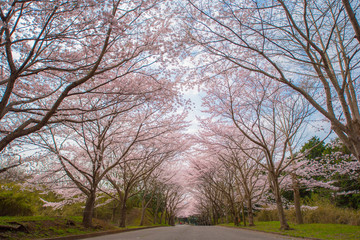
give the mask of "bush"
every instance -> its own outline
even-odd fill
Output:
[[[323,223],[340,224],[344,224],[360,226],[360,210],[356,210],[347,208],[341,208],[337,207],[329,201],[322,199],[324,200],[319,200],[313,201],[311,205],[317,206],[317,208],[307,209],[303,209],[302,212],[304,223]],[[256,214],[256,221],[278,221],[277,210],[262,210]],[[289,210],[285,210],[286,219],[290,222],[294,223],[296,222],[295,209],[291,209]]]
[[[355,225],[360,226],[360,211],[351,209],[339,208],[333,205],[333,204],[328,203],[326,204],[319,205],[317,209],[313,210],[308,210],[302,211],[303,215],[304,222],[307,223],[323,223],[344,224]]]
[[[19,185],[13,184],[0,185],[0,216],[29,216],[33,215],[36,211],[36,207],[34,203],[34,195],[27,191],[22,191]]]
[[[278,221],[278,215],[277,210],[261,210],[261,211],[255,214],[255,217],[256,221]]]

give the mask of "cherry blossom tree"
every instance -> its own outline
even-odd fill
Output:
[[[358,102],[359,83],[358,85],[359,73],[358,69],[360,44],[356,39],[358,35],[358,25],[355,15],[359,8],[359,3],[338,0],[310,1],[241,1],[196,1],[188,0],[188,8],[186,25],[189,38],[196,47],[201,47],[204,51],[196,50],[197,53],[205,53],[198,57],[203,63],[203,72],[208,72],[203,79],[209,79],[218,72],[243,68],[272,79],[274,85],[279,84],[302,95],[325,119],[331,123],[331,127],[341,140],[360,162],[360,118]]]
[[[65,142],[59,143],[55,140],[56,136],[54,130],[51,130],[54,141],[51,143],[46,143],[49,151],[53,152],[61,165],[61,170],[65,171],[66,175],[75,185],[83,193],[87,196],[84,212],[83,223],[86,227],[91,227],[97,189],[100,182],[110,170],[126,156],[135,143],[139,140],[142,124],[138,125],[134,130],[130,129],[123,129],[113,125],[118,124],[115,118],[120,116],[113,115],[109,118],[94,122],[84,122],[80,129],[74,128],[69,129],[76,132],[69,145],[65,146]]]
[[[150,207],[150,211],[153,216],[153,224],[157,224],[157,223],[161,224],[162,222],[162,214],[159,220],[159,213],[163,214],[165,207],[165,195],[164,195],[166,184],[161,181],[157,181],[156,183],[156,187],[154,190],[153,194],[154,194]]]
[[[291,162],[286,161],[288,148],[295,143],[298,135],[302,133],[303,124],[311,113],[309,105],[300,98],[294,98],[295,93],[291,94],[284,90],[278,85],[277,86],[267,79],[263,79],[260,75],[248,72],[228,71],[212,81],[208,81],[207,86],[207,94],[204,100],[205,112],[209,114],[214,124],[224,122],[233,125],[238,135],[244,137],[251,143],[253,148],[258,149],[263,152],[263,158],[259,159],[249,154],[246,155],[252,160],[255,161],[268,172],[270,185],[277,203],[279,217],[281,224],[281,228],[285,229],[289,228],[285,218],[281,196],[280,181],[279,179]],[[236,146],[245,153],[247,152],[247,146],[242,146],[239,142]],[[234,144],[240,139],[234,139]]]
[[[255,148],[250,148],[246,154],[237,147],[228,147],[228,153],[224,153],[220,155],[220,159],[224,164],[227,170],[234,172],[233,176],[236,183],[234,187],[239,187],[238,191],[246,203],[248,216],[249,225],[254,227],[253,209],[255,204],[261,199],[264,192],[269,186],[267,184],[267,177],[263,174],[264,170],[257,162],[263,159],[262,152]],[[257,161],[251,159],[247,156],[248,154],[255,157]]]
[[[146,210],[148,209],[156,196],[156,195],[161,187],[161,183],[159,183],[157,179],[159,178],[160,173],[155,171],[147,178],[145,178],[141,184],[142,185],[141,198],[141,214],[140,221],[139,225],[142,226],[144,225],[145,217]],[[158,211],[154,211],[154,219],[155,217],[155,213],[157,216]],[[156,219],[154,220],[155,224],[156,224]]]
[[[222,170],[216,159],[210,152],[204,151],[200,151],[196,150],[196,152],[192,152],[192,157],[188,159],[190,160],[190,165],[187,171],[188,176],[187,178],[188,184],[192,186],[191,192],[196,200],[197,204],[196,205],[197,211],[209,217],[209,223],[217,224],[219,219],[223,215],[224,209],[224,203],[223,192],[216,187],[212,186],[215,183],[220,182],[223,180],[218,178],[217,169]]]
[[[267,177],[263,174],[264,170],[258,163],[247,156],[247,154],[256,158],[260,161],[263,159],[263,153],[250,144],[244,145],[247,139],[238,135],[235,127],[231,124],[219,121],[213,122],[209,120],[203,119],[201,123],[202,129],[195,140],[202,145],[196,150],[202,152],[207,155],[207,159],[215,157],[219,160],[215,162],[214,171],[209,174],[207,182],[212,183],[214,188],[218,188],[218,190],[223,191],[224,196],[227,196],[229,204],[236,201],[231,199],[231,195],[236,199],[237,205],[236,209],[234,204],[230,204],[230,209],[232,209],[232,215],[238,217],[240,210],[243,210],[243,217],[245,217],[243,204],[246,205],[248,216],[249,224],[254,226],[253,215],[253,206],[262,196],[263,192],[267,186]],[[222,179],[218,182],[211,179]],[[195,165],[196,168],[202,168],[199,166]],[[224,171],[224,174],[218,174]],[[236,225],[238,220],[234,221]],[[229,180],[226,176],[230,176]],[[248,153],[245,153],[245,148]],[[193,161],[198,161],[197,158]]]
[[[333,192],[335,196],[337,195],[341,196],[351,194],[358,192],[356,185],[358,182],[360,171],[360,165],[353,155],[343,150],[344,146],[337,138],[326,145],[324,149],[324,153],[317,157],[311,158],[305,156],[297,160],[294,165],[289,168],[288,171],[292,172],[297,176],[300,187],[309,191],[313,191],[317,189],[328,189]],[[285,188],[289,188],[289,179],[285,179],[284,182]],[[352,184],[346,184],[346,182],[351,182]]]
[[[168,86],[159,81],[149,78],[153,85],[146,85],[146,78],[135,79],[131,77],[131,83],[125,82],[122,92],[115,95],[104,93],[79,98],[78,106],[84,105],[91,110],[107,104],[106,108],[72,117],[72,121],[68,121],[56,127],[49,128],[50,134],[37,132],[37,138],[30,138],[33,145],[38,145],[54,155],[61,165],[60,170],[65,172],[67,177],[74,183],[73,187],[77,188],[87,196],[84,212],[83,225],[91,227],[95,201],[98,189],[113,170],[121,164],[128,166],[135,163],[128,160],[134,158],[134,149],[145,155],[145,159],[140,157],[137,160],[139,166],[147,166],[147,146],[145,142],[149,141],[149,147],[156,143],[154,138],[167,137],[170,132],[174,134],[182,130],[185,126],[184,118],[187,112],[181,114],[173,113],[178,110],[174,106],[178,101],[177,97],[171,89],[172,83]],[[164,145],[163,149],[173,142],[166,144],[161,142],[158,138],[157,144]],[[150,151],[151,156],[160,153]],[[125,172],[130,169],[126,167]],[[141,86],[137,85],[142,82]]]
[[[103,0],[99,1],[69,0],[53,1],[49,0],[41,1],[15,1],[1,1],[0,18],[0,34],[1,60],[0,69],[1,99],[0,104],[1,128],[0,151],[4,150],[9,144],[22,137],[40,130],[49,123],[61,122],[70,117],[90,111],[99,110],[100,105],[93,109],[83,109],[79,106],[74,106],[73,99],[85,94],[97,93],[101,87],[113,82],[113,93],[119,90],[115,83],[129,73],[144,74],[144,67],[149,66],[158,59],[157,54],[166,47],[159,48],[159,45],[164,43],[162,36],[166,31],[165,14],[163,20],[157,17],[164,8],[160,6],[162,1],[113,1]],[[151,76],[152,72],[148,72],[146,76]],[[144,32],[143,29],[152,29]]]
[[[175,224],[175,218],[178,213],[182,208],[183,207],[182,205],[186,197],[186,193],[184,192],[184,188],[179,184],[169,184],[166,189],[165,192],[166,212],[167,221],[166,219],[164,223],[168,223],[170,225],[174,226]]]
[[[240,215],[240,211],[242,204],[243,198],[238,196],[239,195],[237,191],[234,171],[228,171],[224,166],[219,166],[216,168],[214,168],[205,175],[202,176],[203,181],[205,181],[212,190],[220,193],[221,198],[216,201],[220,200],[226,207],[228,212],[230,212],[233,217],[233,221],[235,225],[239,225],[241,221]]]
[[[132,157],[121,163],[108,174],[106,178],[110,183],[112,188],[116,190],[113,194],[109,193],[112,198],[119,202],[121,214],[120,215],[120,222],[119,227],[126,227],[126,217],[127,203],[128,199],[135,195],[136,195],[143,191],[146,184],[142,184],[142,187],[140,184],[147,179],[156,168],[165,160],[165,156],[158,158],[155,157],[156,153],[155,150],[148,149],[144,151],[137,157]]]

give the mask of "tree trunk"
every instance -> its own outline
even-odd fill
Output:
[[[157,223],[158,213],[160,205],[160,201],[158,199],[157,201],[156,208],[154,214],[154,218],[153,223],[156,224]],[[161,225],[161,222],[160,223]]]
[[[239,226],[239,219],[240,221],[237,210],[234,203],[231,203],[231,209],[233,217],[233,221],[235,226]]]
[[[112,213],[111,222],[115,223],[113,222],[115,222],[116,211],[119,206],[119,205],[118,201],[114,201],[114,205],[112,209]]]
[[[160,216],[159,223],[160,224],[162,224],[163,217],[164,213],[164,211],[162,211]],[[165,224],[166,224],[166,223],[165,222]]]
[[[92,227],[92,220],[94,211],[94,207],[96,198],[95,192],[91,192],[86,201],[85,208],[83,214],[83,219],[82,223],[84,227],[88,228]]]
[[[157,222],[158,213],[155,211],[153,220],[153,224],[156,224]]]
[[[143,226],[144,225],[144,221],[145,217],[146,208],[143,208],[141,214],[140,226]]]
[[[297,224],[303,224],[303,219],[301,211],[300,195],[299,184],[295,174],[292,174],[293,193],[294,197],[294,203],[296,218]]]
[[[169,225],[174,226],[175,224],[175,219],[173,214],[172,214],[170,215],[169,216]]]
[[[349,1],[350,0],[342,0],[342,2],[344,6],[351,23],[353,27],[355,33],[355,37],[359,42],[360,44],[360,26],[357,20],[355,13],[354,13]]]
[[[213,211],[213,225],[217,225],[218,223],[218,217],[216,211],[213,209],[212,213]]]
[[[356,158],[360,163],[360,141],[359,137],[360,133],[360,121],[356,120],[353,120],[353,121],[347,124],[349,129],[350,130],[346,132],[346,135],[344,135],[342,130],[333,124],[331,126],[334,131],[342,142],[350,151]]]
[[[146,212],[146,208],[147,209],[150,202],[151,202],[152,198],[150,198],[150,199],[145,205],[145,200],[143,200],[142,205],[142,210],[141,217],[140,226],[143,226],[144,224],[145,216]]]
[[[246,220],[244,207],[243,203],[241,203],[241,207],[243,222],[244,226],[246,226]]]
[[[286,220],[285,213],[284,214],[283,204],[281,198],[280,186],[279,185],[278,178],[274,176],[276,175],[274,174],[272,174],[273,186],[274,194],[277,207],[278,215],[281,227],[279,228],[282,230],[289,230],[290,228]]]
[[[233,216],[234,225],[237,226],[239,226],[239,219],[237,213],[234,213]]]
[[[126,201],[124,198],[122,205],[121,204],[120,218],[120,222],[119,227],[125,227],[126,225]]]
[[[145,197],[145,196],[143,197],[142,204],[142,208],[141,217],[140,226],[143,226],[144,224],[145,217],[146,211],[146,210],[148,207],[153,198],[153,194],[152,194],[150,199],[146,202]]]
[[[252,206],[252,202],[250,197],[249,196],[247,202],[248,216],[249,226],[253,226],[255,225],[254,222],[253,213]]]

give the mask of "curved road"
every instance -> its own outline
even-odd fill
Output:
[[[252,231],[248,230],[215,226],[196,226],[182,225],[178,225],[174,227],[164,227],[147,229],[102,236],[99,237],[87,238],[89,240],[243,240],[253,240],[257,239],[262,240],[287,239],[298,239],[272,234]]]

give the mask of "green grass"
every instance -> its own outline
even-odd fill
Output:
[[[114,227],[98,221],[95,221],[97,226],[100,226],[100,228],[84,228],[81,223],[82,221],[82,217],[57,217],[35,216],[24,216],[20,217],[0,217],[0,225],[10,225],[9,222],[15,222],[24,225],[29,232],[30,233],[20,232],[9,232],[0,233],[0,238],[11,239],[15,240],[22,239],[33,239],[74,235],[89,233],[96,231],[105,231],[107,230],[118,229]],[[67,225],[68,220],[72,221],[74,225]]]
[[[0,224],[4,224],[8,222],[18,222],[35,221],[35,222],[42,221],[53,221],[57,219],[58,217],[39,216],[0,216]],[[82,221],[82,217],[80,216],[74,216],[72,217],[66,217],[66,219],[68,219],[78,223],[81,223]]]
[[[8,222],[15,222],[32,221],[39,221],[48,220],[52,220],[56,219],[54,217],[36,216],[21,216],[17,217],[9,216],[1,216],[0,219],[0,224],[4,224]]]
[[[151,226],[164,226],[159,224],[153,225],[138,226],[134,224],[129,225],[124,228],[120,228],[107,223],[103,221],[97,219],[93,219],[93,223],[96,228],[84,228],[81,223],[82,221],[82,217],[56,217],[34,216],[28,216],[24,217],[0,217],[0,225],[10,225],[9,222],[16,222],[25,226],[29,231],[29,233],[21,232],[8,232],[0,233],[0,239],[20,240],[30,239],[34,239],[65,236],[76,235],[90,233],[99,231],[118,230],[134,229],[141,228],[145,228]],[[66,224],[68,220],[72,220],[75,225],[70,225],[70,226]]]
[[[244,228],[258,230],[268,232],[273,232],[285,235],[296,237],[325,239],[330,240],[351,240],[360,239],[360,226],[355,226],[340,224],[305,224],[299,225],[293,224],[289,224],[292,230],[280,230],[280,223],[277,221],[270,221],[268,222],[255,222],[255,226],[249,227],[239,226],[240,228]],[[230,226],[234,227],[234,224],[220,224],[223,226]]]

